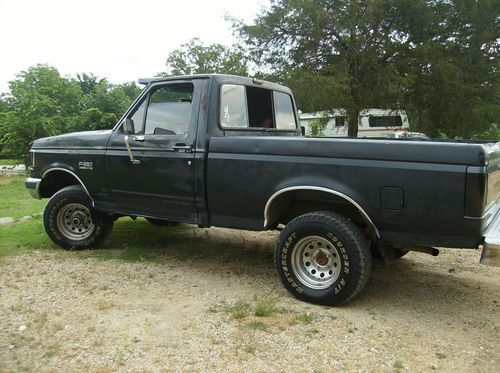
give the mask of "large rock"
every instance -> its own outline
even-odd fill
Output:
[[[0,218],[0,226],[9,225],[14,223],[16,221],[11,217],[3,217],[5,218]]]
[[[28,221],[32,219],[32,216],[24,216],[20,218],[17,220],[21,223],[27,222]]]

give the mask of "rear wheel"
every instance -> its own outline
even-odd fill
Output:
[[[112,216],[101,213],[93,209],[90,199],[81,186],[73,185],[62,189],[51,197],[44,211],[44,224],[46,232],[53,242],[65,249],[72,249],[79,250],[97,246],[103,241],[107,234],[111,231],[113,224],[113,220]]]
[[[366,239],[358,227],[349,220],[338,214],[330,212],[315,212],[300,216],[290,222],[281,233],[275,249],[275,266],[285,288],[293,295],[299,299],[310,302],[327,305],[340,305],[349,301],[362,290],[368,280],[371,269],[371,258]]]

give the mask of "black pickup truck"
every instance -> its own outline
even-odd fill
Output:
[[[299,299],[327,305],[342,305],[360,292],[369,277],[373,251],[377,250],[386,259],[399,257],[409,250],[436,253],[435,246],[462,248],[483,248],[482,262],[495,265],[500,264],[500,143],[308,138],[302,136],[293,96],[289,88],[255,79],[225,75],[201,75],[152,80],[112,130],[75,133],[40,139],[33,142],[31,173],[25,184],[34,198],[50,198],[44,213],[45,230],[55,243],[67,249],[82,249],[97,246],[110,231],[114,220],[121,216],[141,216],[156,224],[190,223],[203,227],[217,226],[249,230],[282,230],[275,249],[275,266],[284,286]]]

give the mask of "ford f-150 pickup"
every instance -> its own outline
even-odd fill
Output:
[[[25,184],[34,198],[49,198],[44,214],[45,231],[55,243],[66,249],[83,249],[97,246],[111,230],[114,220],[121,216],[141,216],[156,224],[190,223],[203,227],[217,226],[249,230],[281,230],[275,249],[275,267],[284,285],[296,298],[321,304],[339,305],[348,301],[361,291],[369,277],[373,250],[387,260],[402,256],[409,250],[437,253],[435,247],[482,248],[482,263],[500,265],[500,142],[464,142],[315,138],[302,137],[292,92],[285,86],[250,78],[214,74],[149,80],[146,87],[112,130],[73,133],[39,139],[33,143],[31,173]]]

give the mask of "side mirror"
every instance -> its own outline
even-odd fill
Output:
[[[126,134],[134,134],[135,132],[134,123],[132,119],[128,118],[124,120],[123,127],[123,132]]]
[[[305,126],[301,126],[300,129],[301,127],[301,132],[302,136],[305,136],[305,129],[306,131]]]

